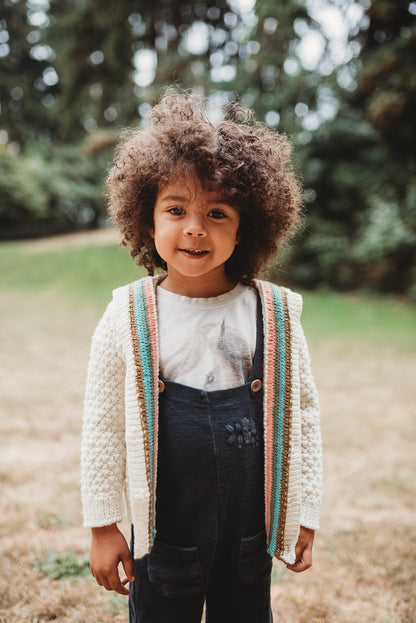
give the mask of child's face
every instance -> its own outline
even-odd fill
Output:
[[[225,271],[225,263],[232,254],[238,241],[238,231],[240,220],[239,210],[227,204],[218,190],[209,190],[202,186],[194,175],[184,175],[181,179],[173,180],[162,188],[157,195],[154,211],[154,229],[150,232],[154,238],[157,251],[167,264],[168,276],[163,283],[163,287],[180,294],[199,297],[215,296],[229,290],[233,285],[227,277]]]

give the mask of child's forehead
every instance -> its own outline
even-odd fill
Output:
[[[176,175],[169,178],[163,185],[159,187],[158,194],[159,197],[163,197],[170,196],[187,199],[190,199],[196,196],[200,197],[203,196],[212,199],[225,199],[225,194],[222,188],[206,180],[200,179],[195,173],[186,173],[181,175]]]

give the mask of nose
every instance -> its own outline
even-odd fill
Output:
[[[202,219],[196,219],[194,218],[188,222],[185,226],[183,232],[186,237],[194,237],[198,238],[205,237],[207,234],[206,230],[201,220]]]

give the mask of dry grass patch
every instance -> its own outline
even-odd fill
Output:
[[[325,467],[325,484],[321,531],[317,533],[314,568],[296,578],[285,571],[279,583],[280,594],[275,601],[274,610],[278,623],[319,622],[349,623],[353,621],[381,623],[416,622],[416,526],[414,469],[416,465],[413,388],[416,359],[414,353],[397,351],[383,347],[367,352],[358,344],[327,343],[314,348],[314,367],[321,398]]]

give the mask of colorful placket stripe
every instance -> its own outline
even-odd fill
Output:
[[[275,351],[275,332],[273,324],[270,319],[273,311],[272,298],[271,291],[267,284],[263,284],[262,290],[263,314],[263,319],[265,336],[264,361],[264,403],[263,407],[264,411],[263,417],[264,421],[264,450],[265,472],[265,519],[268,544],[270,544],[271,509],[272,507],[271,497],[272,493],[272,469],[273,447],[273,395],[270,390],[269,379],[275,379],[275,363],[273,354]]]
[[[152,463],[153,467],[152,472],[152,494],[151,498],[152,510],[151,542],[153,543],[156,532],[156,496],[157,474],[157,470],[158,432],[158,410],[159,388],[158,384],[159,374],[158,345],[157,313],[156,304],[156,290],[157,282],[149,276],[145,280],[146,299],[148,308],[148,318],[152,351],[152,355],[151,360],[153,364],[153,381],[152,385],[153,391],[153,407],[152,416],[153,426]]]
[[[281,490],[279,520],[279,529],[277,543],[277,548],[282,555],[286,548],[284,541],[288,502],[289,482],[289,469],[291,457],[292,406],[291,398],[292,394],[291,380],[292,378],[292,351],[291,347],[292,343],[290,318],[286,290],[279,288],[282,300],[282,305],[284,329],[285,357],[285,376],[284,399],[284,412],[282,438],[283,452],[281,466]]]
[[[156,392],[158,386],[156,317],[155,298],[152,280],[147,278],[134,282],[130,287],[130,294],[132,302],[134,317],[134,327],[132,327],[132,335],[135,353],[136,375],[136,383],[139,402],[144,443],[147,481],[150,494],[149,524],[149,533],[151,537],[151,545],[153,544],[155,529],[156,472],[157,468],[157,396]]]
[[[269,388],[265,402],[265,474],[266,524],[269,554],[280,557],[284,550],[284,544],[289,464],[290,414],[290,326],[287,306],[286,293],[278,287],[271,284],[264,284],[264,309],[267,328],[266,332],[268,340],[265,355],[265,369],[267,376]]]

